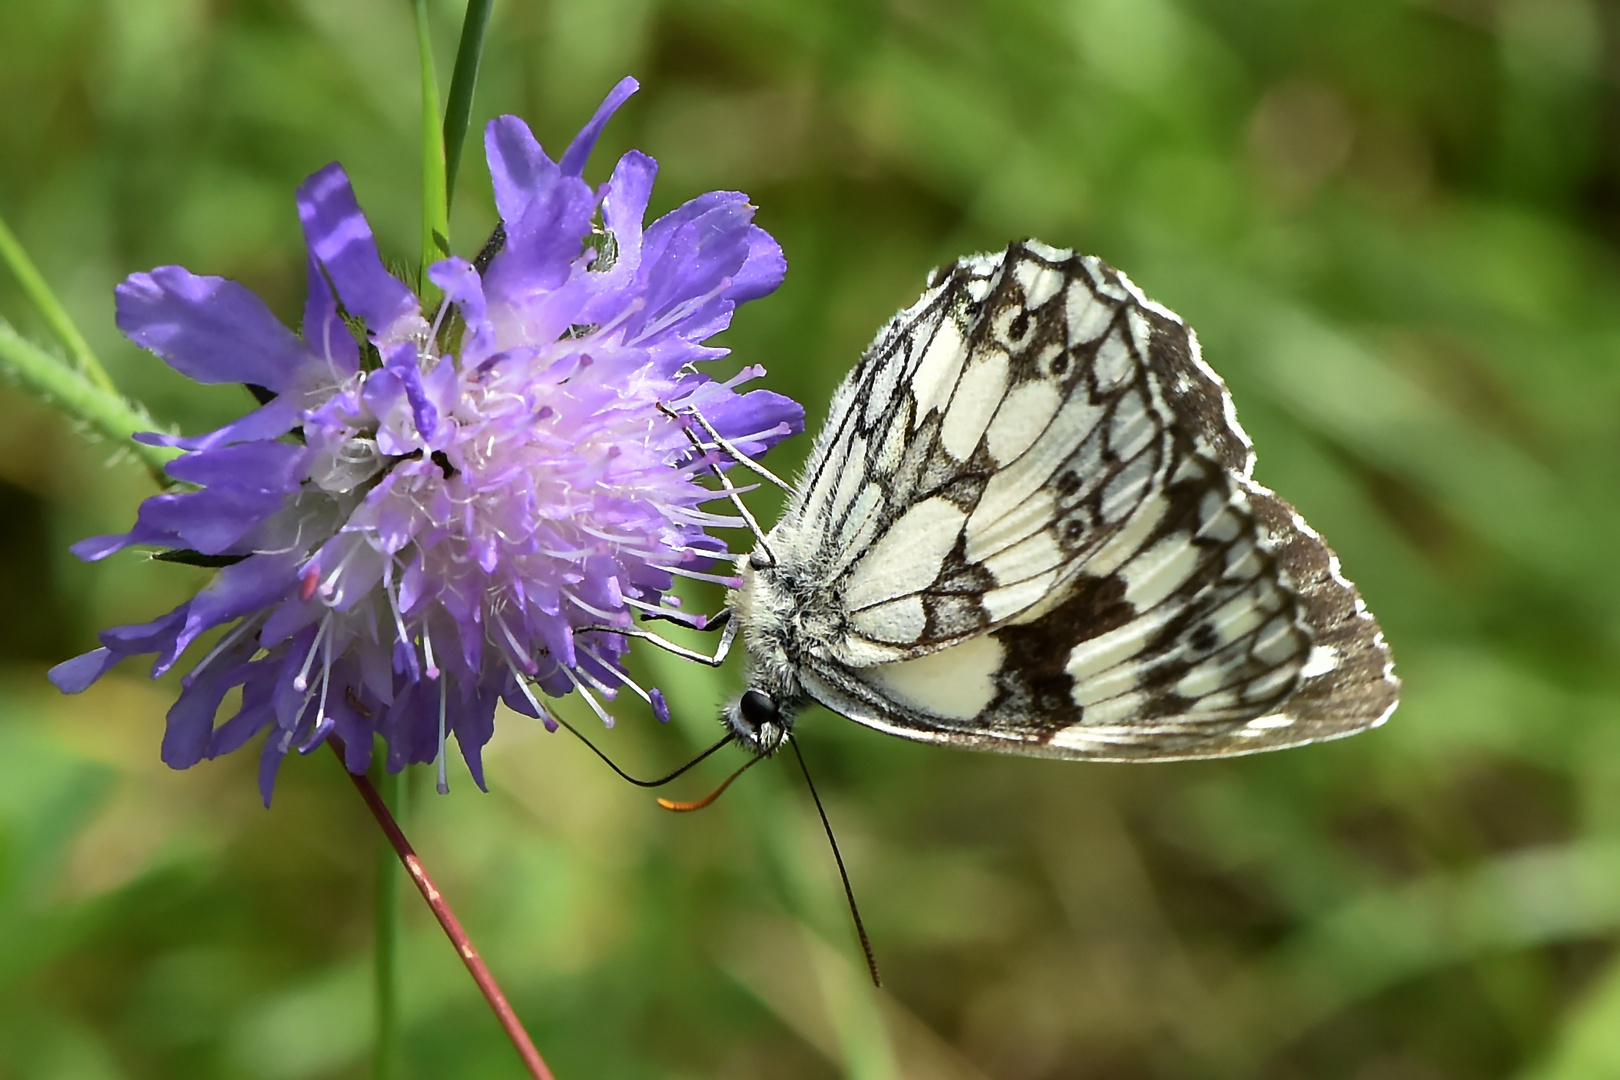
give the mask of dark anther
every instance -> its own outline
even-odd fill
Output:
[[[459,472],[452,464],[444,451],[434,451],[431,456],[431,461],[440,468],[446,480],[453,479]]]
[[[420,460],[424,455],[420,447],[405,454],[386,457],[382,471],[382,475],[386,475],[402,462],[412,460]]]
[[[493,260],[504,247],[506,240],[506,233],[503,221],[498,221],[492,233],[473,261],[473,266],[481,277],[488,269]]]
[[[352,686],[346,686],[344,693],[345,700],[349,705],[363,716],[369,719],[374,717],[372,711],[366,706],[361,701],[356,695]]]
[[[188,548],[154,552],[151,557],[155,560],[208,568],[221,568],[234,565],[249,557],[245,555],[209,555]]]
[[[756,689],[748,689],[742,696],[739,703],[739,710],[743,718],[757,731],[765,725],[778,723],[780,719],[780,712],[775,702],[766,694]]]

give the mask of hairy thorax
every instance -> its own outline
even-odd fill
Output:
[[[786,574],[782,566],[755,567],[749,559],[740,560],[742,585],[731,593],[727,602],[740,622],[740,633],[751,661],[747,676],[748,685],[764,692],[786,707],[802,700],[806,694],[796,674],[810,658],[826,658],[830,645],[841,633],[842,619],[826,590],[810,587]]]

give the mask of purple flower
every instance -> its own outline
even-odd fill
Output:
[[[334,163],[307,179],[296,198],[309,252],[309,291],[300,339],[240,284],[170,266],[131,276],[117,291],[118,326],[133,340],[201,383],[247,383],[264,404],[238,421],[200,437],[141,436],[186,450],[168,469],[187,489],[146,499],[129,534],[83,540],[74,552],[93,561],[132,544],[166,549],[168,558],[221,567],[196,597],[151,623],[103,631],[100,647],[52,669],[61,690],[79,693],[124,656],[155,652],[154,677],[168,670],[203,633],[226,629],[188,674],[169,714],[161,755],[175,769],[232,751],[267,727],[259,780],[267,803],[282,756],[341,735],[352,772],[368,767],[375,733],[387,740],[389,769],[439,759],[451,733],[481,787],[481,749],[491,736],[497,700],[552,724],[531,686],[555,697],[579,688],[595,707],[631,682],[620,669],[627,637],[598,627],[629,627],[633,613],[681,616],[668,592],[674,575],[725,574],[726,545],[704,529],[734,522],[702,508],[715,494],[698,482],[716,459],[696,452],[677,413],[696,411],[747,455],[802,429],[802,408],[771,391],[736,392],[759,368],[720,384],[693,366],[726,354],[702,342],[727,326],[735,305],[773,291],[785,273],[784,257],[741,193],[709,192],[642,229],[656,162],[631,150],[597,190],[582,180],[582,168],[602,127],[637,85],[624,79],[556,163],[516,117],[490,123],[485,144],[502,228],[478,266],[453,257],[429,268],[446,301],[433,312],[386,270],[343,170]],[[240,710],[216,727],[216,714],[230,690],[240,688]]]

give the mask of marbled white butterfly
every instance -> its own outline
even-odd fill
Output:
[[[933,272],[923,295],[884,328],[834,395],[829,416],[779,524],[760,540],[729,597],[725,647],[738,634],[748,650],[748,687],[722,717],[739,742],[761,756],[777,750],[808,700],[879,730],[916,740],[1032,755],[1105,760],[1166,760],[1243,754],[1343,736],[1383,723],[1397,705],[1399,687],[1382,633],[1333,553],[1290,505],[1251,479],[1255,456],[1222,379],[1203,361],[1191,328],[1098,259],[1028,241]]]

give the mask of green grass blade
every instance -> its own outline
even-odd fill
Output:
[[[443,125],[443,138],[445,161],[445,195],[446,213],[452,203],[461,153],[468,127],[488,22],[494,0],[469,0],[447,99]]]
[[[17,334],[9,324],[0,320],[0,365],[16,377],[26,388],[141,460],[161,485],[168,484],[163,466],[181,452],[172,448],[152,446],[133,442],[132,437],[136,432],[153,430],[156,425],[144,411],[115,392],[108,391],[45,350]]]
[[[419,291],[425,296],[428,288],[427,269],[434,262],[449,254],[449,233],[445,176],[445,150],[439,112],[439,93],[431,46],[431,39],[426,0],[414,0],[414,6],[421,72],[423,157],[423,239]]]
[[[12,271],[25,293],[41,314],[50,330],[67,350],[86,376],[99,388],[110,393],[116,393],[116,388],[88,344],[5,222],[0,217],[0,256]]]

